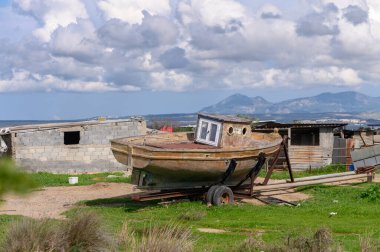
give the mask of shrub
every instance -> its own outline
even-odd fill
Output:
[[[105,231],[104,226],[99,218],[96,214],[92,213],[85,213],[80,213],[72,218],[66,221],[61,230],[62,238],[66,247],[67,251],[107,251],[111,244],[111,239]]]
[[[119,235],[119,241],[121,246],[125,251],[150,252],[182,252],[193,251],[194,239],[193,240],[191,229],[183,228],[175,224],[171,224],[162,226],[152,226],[146,229],[145,228],[138,238],[136,233],[130,230],[127,222],[125,222]]]
[[[332,235],[329,229],[323,228],[321,229],[320,229],[314,234],[313,241],[313,246],[314,250],[312,251],[327,251],[331,250],[331,247],[333,243],[332,236]]]
[[[11,224],[11,225],[8,229],[1,247],[1,251],[14,252],[26,252],[33,251],[33,252],[52,251],[107,251],[111,250],[111,244],[110,240],[106,234],[103,226],[99,219],[95,214],[89,213],[82,213],[70,219],[60,223],[56,221],[48,220],[44,220],[22,219]]]
[[[266,251],[266,244],[262,241],[261,237],[256,237],[250,236],[250,237],[246,239],[236,247],[234,251],[239,252],[247,252],[262,251]]]
[[[34,251],[38,252],[41,251],[53,251],[60,250],[63,246],[59,238],[60,238],[55,225],[51,220],[40,220],[26,219],[27,218],[13,222],[8,229],[1,247],[1,251],[15,252]]]
[[[194,241],[192,238],[192,234],[190,229],[184,228],[174,224],[167,225],[161,226],[156,226],[150,227],[148,231],[142,238],[140,243],[137,247],[137,251],[142,252],[147,252],[145,251],[154,252],[182,252],[193,251],[193,245]]]
[[[260,237],[249,237],[235,248],[235,251],[240,252],[246,251],[249,252],[257,251],[276,252],[325,252],[332,251],[333,241],[331,236],[331,232],[327,229],[321,228],[313,235],[296,236],[288,235],[287,239],[283,243],[275,244],[270,244],[263,242]]]
[[[24,193],[31,189],[35,188],[39,185],[30,177],[30,175],[24,172],[19,168],[15,164],[11,159],[5,158],[0,158],[0,196],[7,192],[11,191],[19,193]]]
[[[135,232],[130,229],[127,221],[125,221],[118,236],[119,246],[123,248],[124,250],[122,251],[135,251],[137,246],[135,234]]]
[[[360,194],[360,197],[363,199],[367,199],[368,201],[372,201],[372,202],[376,201],[380,199],[380,184],[375,184],[373,185],[372,185],[367,189]]]
[[[363,236],[361,236],[359,237],[360,251],[365,252],[372,252],[379,251],[380,247],[379,240],[375,241],[371,237],[371,235],[367,234]]]

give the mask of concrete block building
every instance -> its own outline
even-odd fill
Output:
[[[44,171],[56,173],[74,173],[93,172],[116,171],[124,171],[128,168],[116,161],[110,149],[110,139],[141,135],[146,134],[146,122],[141,118],[131,118],[123,120],[89,121],[66,123],[57,123],[23,126],[18,126],[9,128],[9,133],[2,136],[7,148],[5,155],[11,156],[16,162],[20,166],[28,170],[35,171]]]

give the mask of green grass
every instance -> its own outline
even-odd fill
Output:
[[[345,165],[330,165],[318,168],[314,168],[310,170],[298,171],[293,171],[293,174],[294,178],[299,178],[309,176],[319,175],[335,173],[344,172],[348,171],[347,170]],[[273,179],[289,179],[289,172],[287,171],[274,171],[271,177]],[[266,172],[262,170],[259,175],[260,177],[264,177],[266,176]]]
[[[78,185],[86,185],[93,184],[99,182],[109,182],[126,183],[130,182],[130,177],[124,176],[123,172],[116,172],[112,173],[110,172],[90,174],[79,174],[75,175],[65,174],[55,174],[44,172],[39,172],[35,173],[30,174],[34,181],[36,181],[39,185],[43,187],[56,186],[72,186],[68,182],[68,178],[72,176],[78,176]],[[106,177],[110,175],[117,176],[115,177]]]
[[[313,196],[310,200],[300,203],[298,207],[278,206],[258,206],[246,204],[241,204],[230,206],[209,208],[200,202],[183,202],[165,206],[145,202],[141,203],[135,202],[125,199],[102,199],[84,202],[87,207],[71,210],[67,215],[71,215],[77,211],[94,211],[103,217],[109,229],[117,233],[125,220],[129,222],[129,226],[138,233],[145,228],[153,224],[157,225],[178,222],[182,225],[192,229],[197,239],[196,246],[196,251],[231,251],[231,249],[251,235],[262,232],[264,241],[272,243],[283,241],[287,235],[296,233],[301,235],[313,232],[322,227],[327,227],[332,231],[334,239],[340,243],[346,251],[359,251],[359,237],[370,233],[377,240],[380,236],[380,212],[379,203],[361,197],[362,193],[369,189],[372,184],[356,184],[355,187],[349,186],[311,186],[300,189],[304,192]],[[199,232],[196,228],[209,228],[224,229],[227,233],[213,234]],[[197,212],[203,212],[202,216],[198,218],[182,218],[187,213],[191,216]],[[336,216],[330,216],[330,212],[337,212]]]
[[[308,235],[321,228],[327,228],[331,230],[335,241],[339,242],[345,251],[360,251],[358,238],[370,235],[374,241],[380,239],[380,203],[377,199],[379,194],[378,185],[362,183],[349,186],[327,186],[323,185],[305,186],[297,190],[312,196],[309,200],[301,202],[297,207],[267,205],[259,206],[241,203],[231,206],[209,208],[201,202],[191,202],[187,201],[168,205],[158,205],[159,201],[149,202],[134,202],[128,199],[122,198],[100,199],[82,202],[78,207],[67,212],[66,216],[71,216],[80,211],[91,211],[97,213],[103,218],[106,229],[112,232],[116,236],[120,230],[124,221],[128,221],[128,225],[136,234],[140,234],[151,225],[161,225],[174,223],[191,228],[196,238],[195,251],[231,251],[250,236],[262,233],[263,240],[268,243],[281,243],[289,234]],[[48,186],[68,185],[67,181],[70,175],[58,175],[46,173],[34,173],[34,177],[41,185]],[[99,182],[93,178],[103,178],[99,181],[128,182],[130,178],[122,177],[107,179],[105,178],[112,173],[78,174],[80,185],[90,184]],[[345,167],[334,167],[323,168],[312,171],[295,172],[295,177],[299,177],[345,171]],[[0,239],[2,238],[9,222],[20,217],[0,215]],[[197,228],[207,228],[224,229],[226,233],[200,233]],[[279,179],[288,178],[287,172],[275,172],[273,178]],[[336,212],[338,215],[330,216],[330,212]],[[122,175],[120,172],[112,175]]]

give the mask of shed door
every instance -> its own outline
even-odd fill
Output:
[[[217,146],[219,142],[221,123],[219,122],[214,121],[206,119],[199,119],[198,125],[197,136],[196,141],[199,142],[215,146]]]

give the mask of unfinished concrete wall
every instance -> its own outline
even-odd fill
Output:
[[[334,137],[333,128],[320,128],[320,145],[322,148],[322,164],[324,165],[328,165],[332,163],[332,156],[334,145]]]
[[[117,138],[141,135],[146,134],[146,125],[145,121],[139,120],[122,121],[106,122],[100,124],[39,130],[18,131],[12,133],[12,145],[13,157],[19,165],[29,170],[36,171],[44,171],[56,173],[73,173],[92,172],[115,171],[127,170],[126,166],[121,164],[116,161],[110,149],[110,140]],[[79,144],[64,145],[65,132],[79,132]]]

